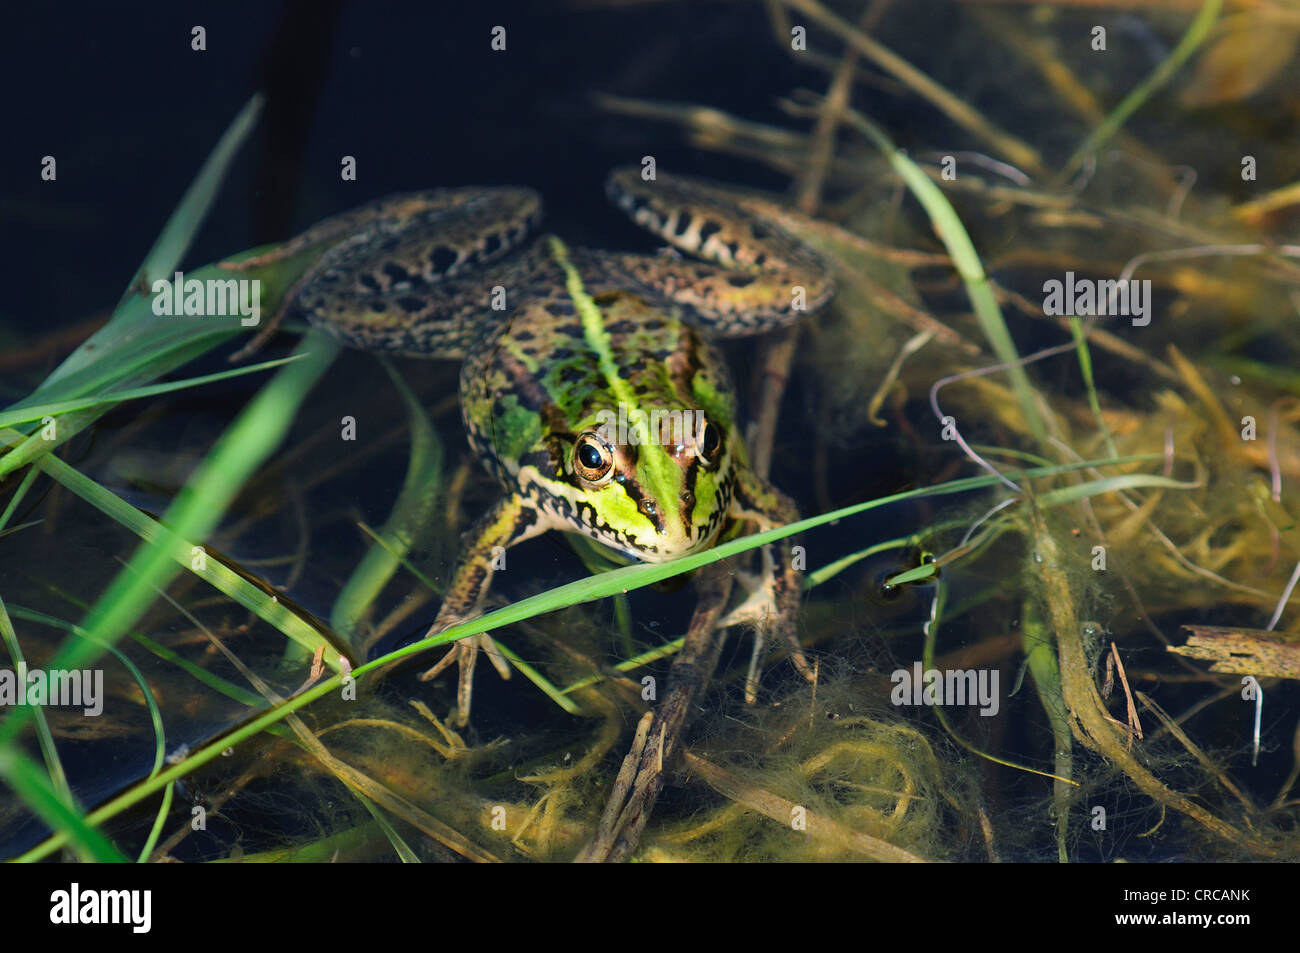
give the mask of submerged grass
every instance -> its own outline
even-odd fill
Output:
[[[439,534],[439,514],[461,508],[465,481],[447,475],[434,417],[398,367],[382,362],[405,415],[406,473],[381,527],[371,531],[352,509],[334,519],[368,534],[368,551],[329,562],[337,592],[326,624],[280,596],[258,564],[226,556],[217,544],[224,518],[252,483],[262,506],[266,470],[299,462],[306,436],[268,466],[338,351],[334,340],[310,331],[290,358],[179,381],[157,380],[241,332],[236,322],[158,320],[144,291],[179,264],[259,106],[250,102],[214,151],[105,326],[26,399],[0,412],[0,477],[18,481],[0,516],[0,540],[39,531],[36,520],[11,526],[42,475],[142,541],[93,602],[51,584],[80,623],[0,596],[0,639],[15,664],[30,653],[13,619],[67,635],[42,664],[77,669],[110,652],[127,668],[153,726],[153,768],[98,805],[83,808],[59,751],[60,729],[40,708],[13,709],[0,722],[0,778],[52,833],[18,859],[41,860],[66,847],[85,860],[125,860],[127,837],[140,860],[167,854],[178,838],[162,838],[178,784],[266,735],[270,760],[291,756],[349,792],[355,815],[328,816],[310,843],[256,852],[251,860],[319,859],[381,845],[404,862],[455,855],[478,860],[572,856],[591,825],[608,763],[642,686],[622,677],[677,652],[682,640],[655,633],[647,649],[627,594],[758,547],[888,508],[915,523],[820,555],[803,576],[823,675],[738,718],[724,710],[685,754],[692,775],[713,792],[690,815],[651,832],[647,858],[958,860],[1023,852],[1065,861],[1082,856],[1083,801],[1109,789],[1140,789],[1154,807],[1187,817],[1176,851],[1216,857],[1215,837],[1246,858],[1297,856],[1291,778],[1264,809],[1230,775],[1236,737],[1213,723],[1186,724],[1203,706],[1161,719],[1173,741],[1136,738],[1102,688],[1101,631],[1125,651],[1163,648],[1165,613],[1265,611],[1300,550],[1300,520],[1284,492],[1300,475],[1300,408],[1283,401],[1296,385],[1254,354],[1170,355],[1167,366],[1078,316],[1058,323],[1067,343],[1023,357],[1002,309],[1025,300],[994,281],[1004,263],[979,254],[982,233],[1014,215],[1039,268],[1110,274],[1114,266],[1063,242],[1062,231],[1100,217],[1169,243],[1193,226],[1065,189],[1039,193],[968,173],[947,185],[847,103],[843,87],[855,56],[870,57],[976,135],[1041,168],[1039,155],[815,0],[787,1],[845,41],[831,93],[815,107],[823,146],[841,124],[865,135],[925,214],[912,239],[939,236],[925,251],[878,248],[848,232],[835,238],[847,255],[877,256],[896,270],[879,287],[908,288],[911,268],[940,265],[974,309],[970,337],[927,313],[920,295],[897,294],[886,319],[850,294],[818,344],[845,363],[818,374],[816,385],[863,378],[862,348],[896,358],[873,405],[915,451],[922,485],[844,506],[671,563],[607,567],[583,550],[590,576],[520,599],[446,632],[369,657],[384,600],[416,604],[438,585],[421,554]],[[565,715],[559,740],[548,728],[473,748],[417,702],[418,729],[388,710],[373,718],[335,716],[391,664],[470,636],[612,597],[619,658],[609,663],[566,643],[566,663],[549,666],[502,647],[509,660]],[[52,452],[110,408],[267,370],[275,373],[236,415],[157,519]],[[886,671],[911,656],[936,669],[1014,666],[1033,680],[1037,700],[1019,698],[1012,741],[936,709],[936,719],[886,706]],[[704,145],[752,155],[785,169],[790,155],[823,154],[822,180],[872,181],[876,170],[859,143],[817,151],[791,133],[661,104],[658,115],[679,117]],[[239,708],[232,725],[167,759],[167,715],[153,695],[160,670]],[[1207,0],[1172,54],[1086,134],[1063,176],[1113,138],[1205,40],[1223,4]],[[190,607],[244,608],[284,639],[273,670],[286,691],[239,659],[238,623],[216,635],[167,591],[185,588]],[[907,397],[947,379],[970,445],[922,438]],[[1226,287],[1173,273],[1156,277],[1201,323],[1184,333],[1216,334]],[[1166,678],[1225,700],[1232,685],[1185,662],[1162,664],[1134,651],[1124,664],[1132,681]],[[883,594],[919,593],[923,613],[873,613],[868,634],[853,625],[863,603]],[[146,624],[162,593],[194,628],[162,639]],[[320,736],[342,728],[380,732],[347,760],[324,746]],[[1075,380],[1035,381],[1024,365],[1048,355],[1079,371]],[[976,455],[1023,464],[1000,474],[947,479]],[[304,261],[262,270],[272,310]],[[1117,367],[1152,374],[1135,394],[1112,390]],[[1225,391],[1207,367],[1246,369],[1248,389]],[[1208,209],[1184,194],[1178,207],[1198,229],[1216,227]],[[1031,816],[986,816],[982,804],[1034,802]],[[789,816],[804,809],[812,835],[789,847]],[[511,816],[508,841],[484,825],[492,804]],[[309,546],[306,516],[294,573],[331,545]],[[990,776],[970,770],[964,751],[1014,770]],[[897,557],[876,587],[878,556],[926,551],[919,565]],[[1109,858],[1142,851],[1145,832],[1104,848]],[[1242,437],[1245,418],[1269,422],[1266,442]],[[1192,785],[1207,776],[1233,795],[1219,802]],[[187,636],[220,649],[197,662],[185,649]],[[811,436],[817,460],[837,450],[824,430]],[[158,670],[146,673],[123,651],[129,639]],[[300,496],[267,504],[275,512],[307,508]],[[254,691],[217,671],[216,659],[231,664]],[[1018,493],[987,499],[987,491],[1010,484]],[[190,275],[230,277],[212,265]],[[823,471],[817,497],[833,499]],[[982,335],[992,355],[969,345]],[[40,762],[22,747],[34,738]]]
[[[347,689],[351,681],[407,657],[474,635],[575,605],[634,590],[823,525],[906,500],[927,498],[987,488],[998,482],[996,477],[978,476],[893,495],[857,504],[781,527],[737,539],[669,563],[631,565],[572,582],[522,600],[375,659],[344,674],[331,676],[193,753],[179,763],[142,782],[87,815],[87,820],[98,826],[176,780],[212,761],[228,748],[262,732],[315,701]],[[1029,470],[1014,475],[1025,479],[1051,476],[1080,467],[1103,465],[1109,461],[1091,461],[1084,464]],[[65,844],[67,832],[60,831],[22,858],[29,860],[40,859]],[[0,732],[9,725],[0,723]]]

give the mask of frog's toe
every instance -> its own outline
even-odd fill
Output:
[[[435,678],[453,663],[459,659],[462,643],[457,643],[433,666],[419,675],[418,677],[420,681],[429,681]]]
[[[717,623],[722,628],[745,625],[750,625],[760,628],[768,626],[777,613],[777,606],[772,578],[761,573],[752,573],[742,570],[736,570],[736,576],[746,594],[744,599]]]
[[[761,664],[770,627],[759,625],[754,627],[752,652],[745,683],[745,702],[752,705],[757,699],[757,688],[761,670]],[[790,629],[782,633],[789,648],[791,661],[801,676],[810,683],[816,683],[816,676],[808,662],[796,633]]]
[[[479,652],[478,637],[471,637],[460,642],[453,651],[457,653],[459,664],[456,722],[461,728],[467,724],[471,710],[473,685],[473,676]]]
[[[480,647],[476,637],[469,637],[454,644],[446,654],[433,666],[419,675],[419,681],[431,681],[456,662],[458,666],[457,706],[455,714],[456,723],[462,727],[467,724],[471,708],[472,700],[473,676]]]
[[[508,680],[511,675],[510,666],[505,656],[490,635],[484,633],[474,638],[480,640],[480,645],[495,669],[502,679]]]
[[[737,570],[737,578],[746,594],[744,599],[720,621],[719,627],[746,625],[754,628],[754,642],[745,683],[745,700],[749,704],[755,703],[764,649],[770,634],[779,633],[789,646],[792,662],[799,673],[809,682],[815,682],[815,677],[799,642],[792,617],[782,610],[777,593],[777,580],[770,557],[765,550],[763,570],[757,573]]]
[[[433,666],[419,676],[420,681],[428,681],[435,678],[455,662],[458,666],[458,678],[456,723],[461,726],[467,724],[472,705],[473,677],[480,649],[484,651],[501,677],[507,680],[510,676],[509,666],[506,659],[490,636],[482,634],[460,640]]]

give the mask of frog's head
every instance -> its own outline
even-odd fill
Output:
[[[587,421],[567,448],[566,473],[579,501],[575,531],[584,532],[598,541],[643,561],[662,562],[711,547],[723,523],[731,500],[739,442],[730,431],[729,421],[709,419],[703,411],[635,410],[620,420],[605,416]]]

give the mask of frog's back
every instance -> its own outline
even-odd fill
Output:
[[[600,266],[599,257],[576,254],[575,261],[583,293],[598,310],[585,316],[568,291],[558,265],[550,262],[551,280],[536,281],[493,336],[481,339],[471,351],[462,370],[462,412],[474,447],[500,479],[510,483],[522,466],[535,465],[547,478],[564,479],[569,448],[580,433],[657,411],[666,423],[675,423],[684,411],[699,412],[729,428],[735,412],[727,366],[710,340],[668,308],[622,286]]]

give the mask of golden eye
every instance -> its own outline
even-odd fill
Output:
[[[576,473],[584,480],[591,483],[599,483],[604,481],[612,474],[613,464],[613,455],[611,450],[593,434],[585,433],[580,436],[575,444],[573,455],[573,463]]]

